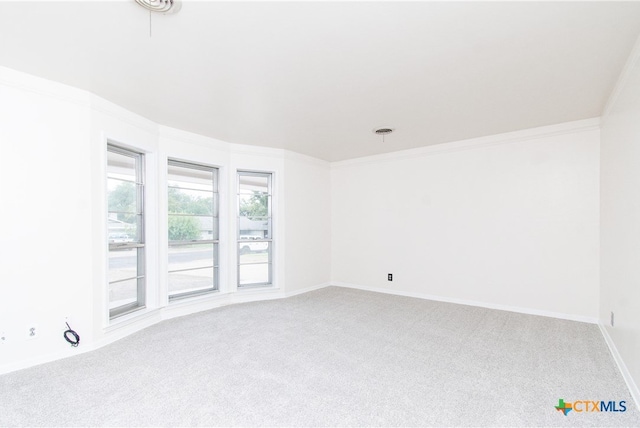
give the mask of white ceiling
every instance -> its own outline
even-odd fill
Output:
[[[640,31],[640,2],[538,2],[406,2],[225,2],[185,1],[178,15],[152,15],[150,36],[150,15],[132,0],[99,2],[0,2],[0,65],[86,89],[158,123],[235,143],[284,148],[333,161],[599,116]],[[389,125],[397,130],[383,142],[371,129]]]

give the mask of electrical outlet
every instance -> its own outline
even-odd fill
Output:
[[[7,343],[7,338],[5,332],[0,332],[0,345]]]
[[[388,273],[388,281],[393,281],[393,275],[392,273]]]
[[[614,326],[614,313],[615,312],[611,311],[610,316],[610,323],[613,328]]]
[[[31,323],[33,324],[29,324],[26,330],[26,338],[29,339],[36,339],[39,335],[39,329],[37,324]]]

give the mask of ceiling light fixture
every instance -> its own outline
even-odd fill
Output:
[[[394,128],[388,127],[382,127],[378,128],[374,128],[373,131],[373,132],[378,135],[382,135],[382,141],[384,144],[385,136],[393,132],[394,130]]]
[[[178,12],[181,8],[181,0],[135,0],[139,5],[148,10],[154,12],[158,12],[166,14],[173,14]]]

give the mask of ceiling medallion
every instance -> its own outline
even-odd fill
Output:
[[[148,10],[154,12],[158,12],[166,14],[170,14],[177,13],[181,8],[181,0],[135,0],[139,5]]]

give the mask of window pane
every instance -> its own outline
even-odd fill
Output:
[[[270,246],[271,242],[257,242],[245,241],[239,243],[239,286],[255,284],[266,284],[270,283],[271,258]]]
[[[267,285],[271,283],[272,262],[271,255],[272,224],[271,213],[272,202],[271,197],[271,173],[252,172],[240,171],[237,176],[239,185],[238,194],[238,286],[255,285]]]
[[[107,154],[107,174],[108,178],[114,178],[132,182],[136,182],[136,154],[129,155],[108,151]]]
[[[265,263],[270,261],[270,242],[259,241],[255,242],[249,241],[243,241],[238,244],[239,252],[239,264],[256,263]]]
[[[168,217],[168,237],[170,241],[182,241],[205,240],[218,240],[217,218],[211,217],[180,215],[170,214]]]
[[[250,239],[271,239],[271,219],[268,217],[241,217],[238,218],[239,230],[239,240]]]
[[[265,194],[238,194],[239,202],[239,216],[260,217],[267,217],[270,215],[269,204],[269,196]]]
[[[110,242],[116,242],[111,240],[111,234],[117,234],[116,238],[122,240],[119,242],[130,242],[125,240],[131,237],[131,241],[138,241],[138,230],[140,230],[141,220],[141,215],[137,200],[140,190],[140,186],[130,182],[111,179],[108,179],[107,183],[108,189],[108,222]]]
[[[204,269],[199,269],[170,273],[168,274],[169,286],[169,294],[173,296],[186,293],[192,293],[201,291],[212,290],[214,289],[214,268],[202,268]]]
[[[257,264],[239,265],[239,285],[244,286],[254,284],[266,284],[270,283],[269,275],[270,265],[265,263],[266,264]]]
[[[215,177],[215,171],[213,168],[205,169],[201,169],[197,167],[181,166],[173,164],[170,160],[168,168],[168,186],[195,190],[202,190],[212,192],[214,191]]]
[[[239,172],[239,193],[251,195],[256,194],[265,194],[269,193],[269,182],[270,174],[266,173],[249,173]]]
[[[214,192],[208,191],[187,189],[172,187],[168,187],[168,213],[199,215],[214,215]]]
[[[136,189],[136,184],[131,181],[121,181],[123,180],[109,178],[107,181],[108,197],[108,211],[111,213],[136,214],[137,210]]]
[[[205,240],[218,241],[218,217],[217,168],[169,160],[168,165],[168,218],[169,262],[168,277],[170,298],[217,289],[217,244],[178,244],[182,242],[199,241]]]
[[[169,246],[168,262],[169,260],[169,272],[180,270],[199,268],[207,267],[211,267],[215,265],[214,250],[214,244],[198,244],[196,245],[174,246]]]
[[[132,249],[113,251],[109,251],[109,263],[108,282],[118,281],[124,279],[138,277],[138,249]]]
[[[131,304],[135,304],[138,300],[137,296],[138,282],[137,278],[124,281],[109,284],[109,309],[112,309]]]
[[[144,192],[143,179],[143,155],[108,144],[107,151],[108,243],[110,248],[109,255],[109,266],[107,279],[109,283],[109,304],[110,314],[112,318],[137,308],[144,307],[145,301],[145,285],[144,281],[145,263],[144,251],[143,196]],[[118,248],[127,243],[139,244],[138,248]]]
[[[142,242],[141,236],[139,236],[139,230],[141,230],[142,219],[142,215],[138,215],[133,215],[127,219],[131,221],[129,222],[109,217],[108,222],[108,241],[110,244],[115,243],[138,242]]]

